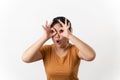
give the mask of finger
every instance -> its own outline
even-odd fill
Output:
[[[47,29],[46,27],[42,25],[42,26],[45,32]]]
[[[65,25],[67,25],[67,19],[65,17]]]
[[[56,33],[56,29],[52,28],[50,29],[54,32],[52,33]]]
[[[56,33],[55,31],[52,35],[52,36],[56,35]]]
[[[64,23],[59,19],[58,20],[58,21],[63,27]]]
[[[55,31],[52,27],[50,31],[52,33],[54,33]]]
[[[55,31],[54,27],[53,29],[52,27],[51,30]]]
[[[70,21],[68,24],[68,28],[70,28]]]
[[[47,29],[43,26],[42,24],[43,29]]]
[[[53,27],[53,29],[56,33],[58,31]]]
[[[48,21],[46,19],[46,23],[45,25],[47,28],[48,24]]]
[[[48,26],[51,27],[51,24],[54,22],[52,21],[51,21]]]

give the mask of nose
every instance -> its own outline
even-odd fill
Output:
[[[60,37],[59,33],[56,33],[55,37],[57,38],[61,38]]]

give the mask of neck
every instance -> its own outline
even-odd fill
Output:
[[[68,43],[65,44],[61,46],[57,46],[55,47],[57,51],[66,51],[70,44]]]

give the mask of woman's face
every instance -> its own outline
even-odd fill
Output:
[[[68,44],[68,39],[60,35],[61,32],[62,34],[63,30],[61,28],[63,27],[58,23],[54,25],[53,28],[55,29],[56,33],[52,38],[53,41],[56,46],[62,47],[66,45],[67,42]]]

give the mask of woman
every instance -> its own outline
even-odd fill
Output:
[[[70,21],[64,17],[60,17],[62,16],[54,18],[50,25],[46,20],[46,24],[42,26],[45,32],[43,36],[26,50],[23,55],[22,58],[23,61],[27,63],[33,62],[36,61],[43,59],[44,64],[46,73],[47,75],[47,80],[78,80],[77,74],[78,76],[78,71],[79,65],[81,60],[92,61],[95,57],[95,51],[88,45],[82,41],[74,35],[72,34],[72,30]],[[51,37],[53,41],[53,44],[49,45],[43,45],[46,41],[50,39]],[[69,39],[72,42],[71,44],[69,41]]]

